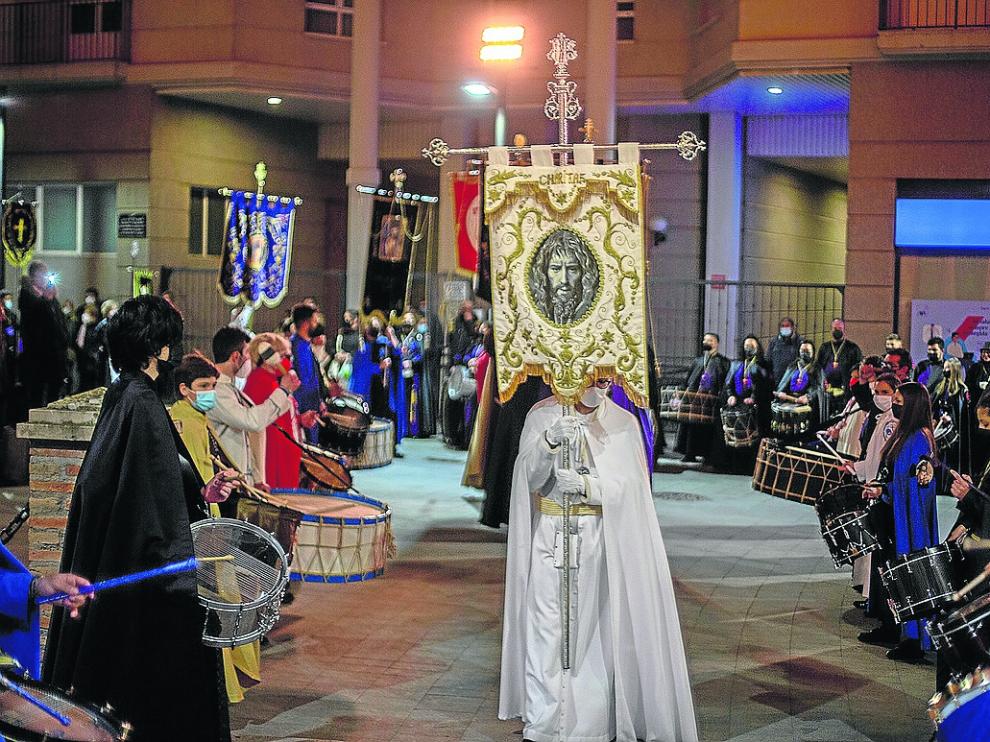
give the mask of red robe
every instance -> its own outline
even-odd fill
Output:
[[[295,489],[299,487],[300,476],[301,450],[286,437],[281,430],[295,437],[294,407],[281,416],[266,429],[266,441],[265,460],[266,472],[265,481],[272,489]],[[260,404],[267,400],[280,384],[276,376],[261,368],[255,368],[248,376],[243,393],[256,404]]]

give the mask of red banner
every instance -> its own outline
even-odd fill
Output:
[[[457,254],[457,268],[459,272],[472,275],[476,272],[478,264],[478,254],[481,231],[481,222],[480,179],[479,175],[462,172],[452,174],[455,235],[455,242]]]

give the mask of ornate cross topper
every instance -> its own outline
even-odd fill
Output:
[[[545,103],[544,111],[547,118],[558,120],[558,144],[565,145],[569,143],[567,121],[576,119],[582,110],[576,94],[576,83],[569,79],[568,64],[577,57],[575,41],[560,33],[550,41],[551,48],[546,58],[555,64],[554,74],[555,80],[547,83],[547,88],[550,94]]]

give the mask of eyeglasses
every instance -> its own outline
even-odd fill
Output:
[[[595,382],[595,386],[602,389],[607,388],[612,385],[612,380],[607,378],[603,379],[597,379]]]

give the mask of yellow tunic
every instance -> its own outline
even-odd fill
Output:
[[[209,443],[208,422],[205,414],[197,410],[184,398],[171,407],[169,412],[183,442],[189,452],[194,464],[204,481],[209,481],[214,475],[214,468]],[[260,641],[230,649],[222,649],[222,655],[227,692],[230,703],[238,703],[244,699],[244,690],[260,682]],[[219,507],[215,504],[209,504],[212,517],[219,517]]]

